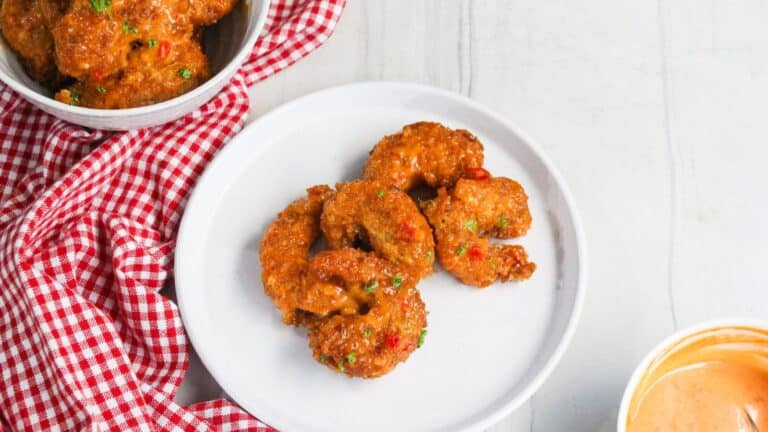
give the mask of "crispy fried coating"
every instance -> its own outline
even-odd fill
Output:
[[[154,40],[155,58],[168,60],[167,54],[183,51],[190,47],[192,42],[197,43],[195,28],[198,23],[194,21],[196,9],[207,9],[208,1],[191,2],[180,0],[114,0],[109,3],[109,8],[102,12],[94,11],[91,0],[72,0],[71,5],[59,20],[53,30],[56,46],[56,59],[58,67],[64,74],[82,80],[90,79],[96,70],[98,75],[110,76],[120,72],[130,64],[129,55],[135,49],[149,46],[148,40]],[[146,69],[151,69],[157,62],[147,63]],[[221,0],[209,0],[213,5],[220,4]],[[166,45],[163,52],[159,52],[161,42]],[[227,14],[231,7],[221,11]],[[160,62],[161,66],[168,62]],[[215,22],[220,16],[210,22]]]
[[[316,360],[332,370],[351,377],[374,378],[388,373],[422,344],[426,333],[427,311],[416,287],[418,281],[433,271],[435,250],[444,268],[466,284],[484,287],[496,281],[514,281],[528,279],[536,269],[521,245],[491,244],[490,237],[506,239],[522,236],[529,230],[532,220],[523,186],[505,177],[492,177],[483,167],[483,148],[474,136],[465,131],[454,131],[439,124],[423,122],[405,126],[401,133],[385,137],[373,150],[364,170],[364,179],[337,184],[336,192],[325,186],[310,188],[308,197],[291,204],[268,229],[261,246],[262,276],[266,292],[283,312],[285,323],[305,326],[308,330],[310,347]],[[437,188],[437,197],[421,204],[421,211],[407,193],[418,195],[419,184]],[[330,249],[308,258],[310,247],[322,232]]]
[[[202,26],[211,25],[230,12],[239,0],[5,0],[0,3],[0,28],[5,39],[18,56],[31,77],[56,91],[55,99],[65,103],[96,108],[126,108],[151,104],[170,99],[187,92],[200,85],[212,75],[201,45]],[[61,86],[74,82],[66,88]]]
[[[356,314],[366,309],[369,302],[369,294],[363,290],[363,284],[381,278],[393,278],[395,266],[382,267],[380,260],[369,259],[368,255],[359,251],[349,248],[342,248],[335,251],[324,251],[317,254],[309,263],[303,285],[297,294],[296,308],[309,313],[314,318],[322,318],[334,314]]]
[[[50,31],[70,6],[71,0],[38,0],[41,11],[46,23],[46,26]]]
[[[190,12],[190,19],[193,24],[197,26],[206,26],[211,25],[226,15],[230,13],[239,0],[210,0],[200,1],[197,0],[189,2]]]
[[[527,202],[528,198],[522,186],[514,180],[504,177],[493,177],[485,180],[462,179],[457,182],[451,192],[453,199],[465,203],[472,208],[474,217],[479,231],[496,238],[507,239],[523,236],[529,230],[532,220]]]
[[[345,297],[336,314],[313,322],[309,327],[309,344],[316,360],[333,370],[354,377],[373,378],[385,374],[407,358],[420,344],[423,339],[422,333],[427,325],[425,305],[415,287],[416,279],[398,265],[378,257],[374,254],[350,248],[319,252],[310,263],[310,277],[325,284],[338,287]]]
[[[55,97],[65,103],[73,103],[94,108],[115,109],[148,105],[160,100],[166,100],[187,92],[204,83],[211,75],[207,60],[199,44],[192,40],[180,40],[176,48],[163,58],[157,57],[157,48],[140,47],[133,50],[128,54],[127,61],[120,73],[109,76],[96,82],[90,79],[86,79],[58,92]],[[72,94],[77,94],[77,101],[72,100]],[[188,75],[181,75],[182,70],[188,71]]]
[[[282,312],[284,322],[293,325],[300,324],[300,317],[297,313],[297,293],[302,291],[309,263],[309,251],[320,234],[320,215],[325,201],[333,194],[333,190],[326,185],[312,187],[307,190],[307,197],[293,202],[279,214],[277,219],[268,227],[260,245],[260,259],[262,267],[262,280],[265,292]]]
[[[394,186],[401,190],[407,191],[419,184],[425,184],[431,187],[447,187],[463,176],[468,169],[483,166],[483,146],[472,134],[465,130],[452,130],[438,123],[420,122],[403,127],[402,132],[384,137],[374,148],[364,168],[363,178],[381,181]]]
[[[189,91],[206,81],[211,74],[207,60],[195,35],[195,27],[189,16],[189,3],[182,1],[124,0],[111,2],[109,10],[102,13],[94,12],[90,0],[72,0],[72,4],[53,29],[55,40],[57,65],[62,72],[77,79],[77,83],[58,92],[54,98],[65,103],[108,109],[142,106],[169,99]]]
[[[358,180],[337,185],[337,192],[326,204],[322,214],[321,227],[330,248],[352,247],[359,241],[369,244],[375,253],[381,257],[399,264],[418,279],[429,274],[433,271],[434,251],[434,240],[431,228],[410,197],[403,192],[382,182]]]
[[[54,41],[49,29],[50,23],[46,13],[49,9],[42,5],[48,0],[3,0],[0,4],[0,27],[3,36],[11,48],[18,56],[27,73],[35,80],[45,83],[54,83],[62,80],[54,64]]]
[[[444,268],[466,284],[481,287],[489,285],[497,280],[512,281],[528,279],[536,269],[535,263],[529,261],[526,253],[521,245],[490,244],[488,236],[506,238],[518,237],[528,231],[531,223],[531,217],[527,204],[527,196],[521,185],[513,180],[501,176],[483,180],[465,179],[459,180],[453,189],[439,188],[437,198],[425,204],[422,209],[435,230],[438,257]]]
[[[63,74],[78,79],[84,79],[88,77],[92,69],[99,68],[107,76],[115,73],[127,65],[127,56],[131,49],[131,42],[137,35],[127,33],[123,31],[123,23],[128,23],[128,18],[122,8],[123,2],[115,3],[112,13],[114,19],[109,19],[106,13],[98,13],[93,10],[89,0],[73,0],[68,10],[57,22],[52,31],[55,40],[56,58],[56,65]],[[116,9],[121,11],[115,17]]]

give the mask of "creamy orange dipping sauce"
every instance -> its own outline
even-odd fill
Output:
[[[650,365],[638,384],[630,404],[627,423],[627,432],[657,432],[722,431],[745,432],[768,431],[768,332],[750,328],[722,328],[706,331],[689,336],[658,356]]]

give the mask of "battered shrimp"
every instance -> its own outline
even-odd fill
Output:
[[[169,43],[168,53],[186,48],[180,44],[192,40],[194,26],[190,21],[187,11],[188,6],[181,1],[124,0],[105,3],[106,8],[95,10],[92,0],[72,0],[71,4],[52,30],[55,41],[56,61],[59,70],[64,74],[80,80],[100,81],[100,77],[107,77],[121,73],[129,63],[128,54],[138,46],[146,46],[149,39],[155,39],[157,43],[156,56],[162,42]]]
[[[420,122],[403,127],[402,132],[384,137],[374,148],[364,168],[363,178],[382,181],[406,192],[418,184],[425,184],[431,187],[445,187],[452,186],[454,182],[465,175],[467,171],[483,165],[483,146],[472,134],[465,130],[452,130],[438,123]]]
[[[495,281],[523,280],[529,278],[535,270],[535,264],[529,261],[523,246],[515,245],[490,244],[488,237],[510,238],[522,235],[530,228],[531,217],[527,204],[527,196],[519,183],[504,177],[481,179],[460,179],[450,192],[445,188],[439,189],[437,198],[425,204],[423,210],[435,230],[438,257],[444,268],[466,284],[481,287],[487,286]]]
[[[203,27],[213,24],[231,11],[238,0],[0,0],[0,32],[32,78],[54,91],[56,100],[69,104],[102,109],[126,108],[146,105],[167,100],[189,91],[205,82],[212,74],[202,46]]]
[[[94,108],[115,109],[148,105],[160,100],[166,100],[187,92],[204,83],[210,76],[209,65],[200,45],[195,41],[181,39],[165,58],[158,58],[157,49],[144,46],[135,48],[127,55],[127,62],[121,72],[98,80],[86,79],[58,92],[55,96],[57,100],[70,104],[77,104]],[[76,94],[76,100],[72,99]]]
[[[49,30],[49,25],[39,0],[2,0],[0,4],[0,28],[4,37],[8,44],[19,57],[26,71],[33,79],[46,83],[55,83],[62,80],[53,62],[54,54],[54,45],[53,38]]]
[[[432,273],[434,257],[434,241],[431,228],[409,196],[394,187],[388,187],[385,183],[365,180],[359,180],[337,185],[337,192],[325,205],[321,220],[321,228],[331,249],[353,246],[361,241],[367,244],[381,257],[399,264],[418,279]]]
[[[265,292],[283,313],[283,320],[286,324],[295,325],[300,323],[301,316],[297,312],[298,293],[303,290],[309,261],[308,254],[313,244],[320,234],[320,215],[324,202],[333,194],[333,190],[326,185],[309,187],[307,197],[295,201],[279,214],[277,219],[270,225],[261,241],[260,250],[260,259],[262,267],[262,280]]]
[[[385,374],[407,358],[423,342],[427,323],[425,306],[415,286],[416,279],[395,263],[379,258],[374,254],[350,248],[319,252],[311,261],[309,278],[343,289],[346,301],[335,315],[314,321],[309,327],[309,344],[316,360],[333,370],[343,373],[351,377],[373,378]]]
[[[122,14],[116,19],[108,19],[107,13],[94,13],[89,0],[73,0],[69,9],[58,21],[56,25],[52,30],[55,40],[56,56],[56,65],[63,74],[79,79],[85,79],[92,73],[91,69],[98,70],[98,74],[111,75],[124,67],[127,62],[127,56],[131,49],[131,42],[137,35],[124,33],[122,25],[126,21]]]

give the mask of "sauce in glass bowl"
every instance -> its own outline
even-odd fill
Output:
[[[626,419],[626,432],[665,431],[669,432],[692,431],[730,431],[745,432],[768,431],[768,331],[749,327],[720,327],[699,331],[681,339],[658,354],[645,369],[633,392]]]

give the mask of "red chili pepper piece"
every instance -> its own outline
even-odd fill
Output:
[[[171,44],[169,41],[165,40],[161,41],[159,45],[157,54],[160,59],[164,59],[168,57],[170,53],[171,48]]]
[[[472,179],[479,180],[488,180],[491,176],[490,172],[485,169],[481,167],[474,167],[472,168],[468,168],[466,171],[467,176]]]
[[[480,247],[477,246],[477,245],[473,245],[469,248],[468,253],[471,260],[481,260],[484,256],[483,252]]]
[[[388,347],[395,349],[399,344],[400,340],[398,335],[390,333],[385,335],[385,342]]]
[[[398,237],[402,240],[408,242],[413,242],[416,238],[416,229],[413,225],[409,220],[403,220],[399,227],[399,232]]]
[[[91,69],[91,80],[97,83],[101,83],[105,77],[106,73],[103,69],[96,67],[98,68],[95,68]]]
[[[404,312],[405,311],[409,308],[409,305],[407,299],[403,299],[401,303],[401,308]]]
[[[405,344],[403,348],[403,351],[408,352],[408,351],[412,351],[413,347],[413,343],[407,343],[409,344]]]

